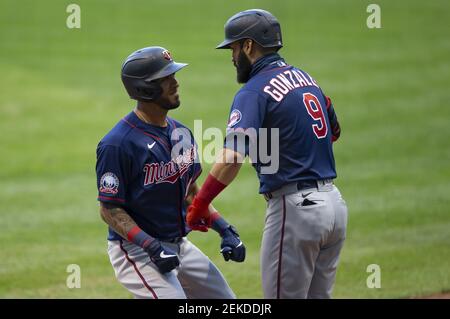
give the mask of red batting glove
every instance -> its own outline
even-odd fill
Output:
[[[188,208],[188,212],[186,216],[186,221],[188,225],[191,229],[203,232],[207,232],[209,227],[211,226],[209,209],[208,208],[209,204],[207,204],[196,197],[195,196],[191,204]]]

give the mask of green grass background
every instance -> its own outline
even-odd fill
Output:
[[[259,1],[239,0],[223,1],[163,0],[141,1],[76,1],[81,7],[81,29],[68,29],[66,7],[71,1],[1,0],[0,8],[0,298],[130,298],[129,294],[116,280],[106,252],[106,227],[99,217],[96,199],[95,150],[99,139],[135,105],[126,95],[120,80],[120,66],[126,56],[135,49],[151,45],[160,45],[170,49],[176,60],[191,64],[177,75],[180,85],[182,106],[170,115],[192,127],[195,119],[203,119],[203,128],[212,126],[224,129],[233,95],[238,89],[229,51],[213,50],[223,37],[223,26],[228,17],[241,10],[258,7],[271,11],[281,20],[285,47],[280,51],[287,61],[311,73],[334,102],[343,130],[341,139],[335,146],[339,186],[349,206],[348,237],[342,254],[334,294],[335,298],[393,298],[424,295],[450,290],[450,135],[450,34],[448,26],[450,7],[449,1],[376,1],[381,7],[381,29],[368,29],[366,25],[368,1],[353,0],[335,1]],[[248,256],[244,264],[225,263],[218,252],[219,238],[214,232],[193,234],[189,237],[218,265],[240,298],[262,298],[259,270],[259,249],[264,219],[265,201],[257,193],[257,180],[252,168],[246,164],[235,182],[215,201],[215,206],[238,228],[247,247]],[[67,289],[66,266],[77,263],[81,268],[81,289]],[[366,266],[377,263],[381,268],[381,289],[368,289]],[[204,164],[203,180],[211,165]]]

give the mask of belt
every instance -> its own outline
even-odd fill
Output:
[[[264,198],[268,201],[269,199],[283,195],[294,193],[305,189],[318,188],[322,186],[328,185],[333,183],[333,179],[324,179],[322,180],[304,180],[288,184],[273,192],[268,192],[263,194]]]
[[[160,240],[163,242],[171,243],[175,243],[177,244],[182,241],[184,237],[177,237],[173,238]]]

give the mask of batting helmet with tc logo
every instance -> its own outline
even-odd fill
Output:
[[[155,47],[147,47],[136,51],[129,56],[127,58],[123,64],[121,74],[122,81],[131,99],[142,101],[152,101],[158,98],[161,94],[162,90],[159,84],[158,80],[176,72],[189,64],[183,63],[178,63],[174,61],[169,51],[161,47],[153,46]]]

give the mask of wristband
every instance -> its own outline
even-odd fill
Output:
[[[134,226],[127,234],[128,241],[132,242],[137,245],[145,249],[149,246],[154,239],[154,238],[149,235],[142,230],[139,226]]]
[[[214,175],[209,174],[207,178],[201,188],[198,194],[195,196],[202,205],[202,206],[207,207],[212,201],[227,185],[226,185],[222,183],[213,176]]]

